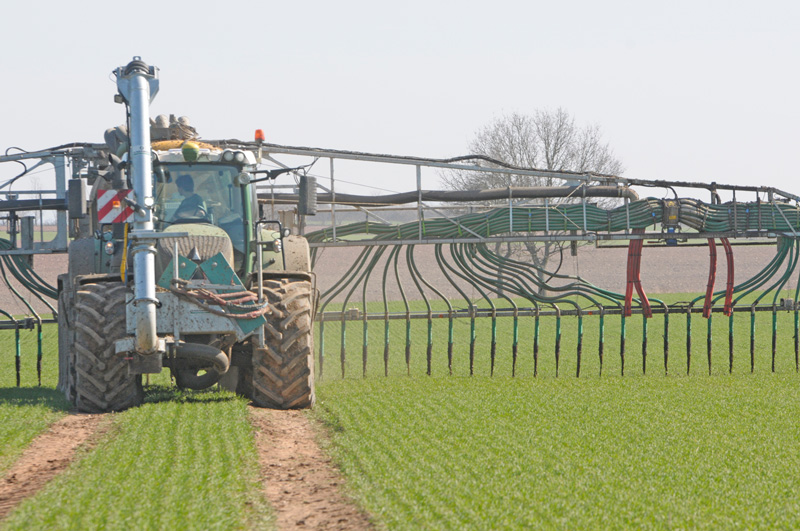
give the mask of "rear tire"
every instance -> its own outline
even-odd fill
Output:
[[[312,407],[315,400],[313,350],[313,314],[312,291],[310,281],[267,280],[264,287],[272,312],[266,316],[265,335],[265,348],[253,348],[252,391],[251,397],[256,406],[278,409],[300,409]]]
[[[58,302],[58,337],[59,359],[59,375],[58,390],[64,393],[69,402],[74,403],[76,398],[75,391],[75,359],[73,346],[74,344],[74,330],[70,323],[71,316],[70,315],[71,308],[69,302],[69,293],[64,288],[59,295]]]
[[[141,375],[129,375],[126,353],[115,353],[115,342],[126,336],[126,286],[119,281],[93,284],[84,284],[78,288],[75,304],[74,341],[76,406],[80,411],[94,413],[117,411],[140,405],[143,399]]]

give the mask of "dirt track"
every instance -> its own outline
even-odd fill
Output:
[[[316,443],[314,430],[304,413],[300,411],[280,411],[250,408],[250,419],[256,431],[256,440],[261,462],[263,492],[275,510],[279,529],[295,529],[360,530],[372,528],[367,516],[341,494],[339,490],[342,480],[338,472]]]
[[[82,446],[94,444],[108,423],[105,415],[70,414],[51,425],[48,431],[37,437],[2,479],[0,486],[0,520],[6,517],[17,504],[36,493],[58,474],[66,470],[75,456],[76,450]]]

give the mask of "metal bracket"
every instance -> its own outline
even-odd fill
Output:
[[[136,340],[134,336],[129,336],[115,341],[115,352],[118,353],[135,352]],[[159,337],[157,345],[157,354],[162,354],[166,352],[166,340]]]

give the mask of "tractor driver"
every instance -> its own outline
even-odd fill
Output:
[[[202,219],[207,218],[208,210],[204,199],[199,195],[194,192],[194,181],[190,175],[186,174],[182,174],[176,180],[176,185],[178,189],[178,193],[184,198],[174,215],[172,220],[187,219]]]

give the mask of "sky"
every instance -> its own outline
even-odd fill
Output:
[[[683,180],[773,186],[800,195],[795,173],[800,107],[800,2],[782,1],[535,1],[463,1],[207,2],[45,2],[8,2],[0,19],[0,153],[12,146],[33,150],[76,141],[101,142],[104,129],[124,122],[124,108],[112,101],[117,89],[110,72],[137,56],[160,69],[160,91],[153,102],[150,114],[188,115],[203,137],[251,139],[255,128],[262,128],[271,143],[445,158],[464,154],[476,131],[505,113],[564,108],[582,125],[597,124],[630,178]],[[398,191],[414,189],[413,177],[406,184],[376,170],[368,178],[376,188]],[[0,181],[18,173],[17,164],[0,164]],[[438,188],[436,174],[426,175],[425,188]]]

